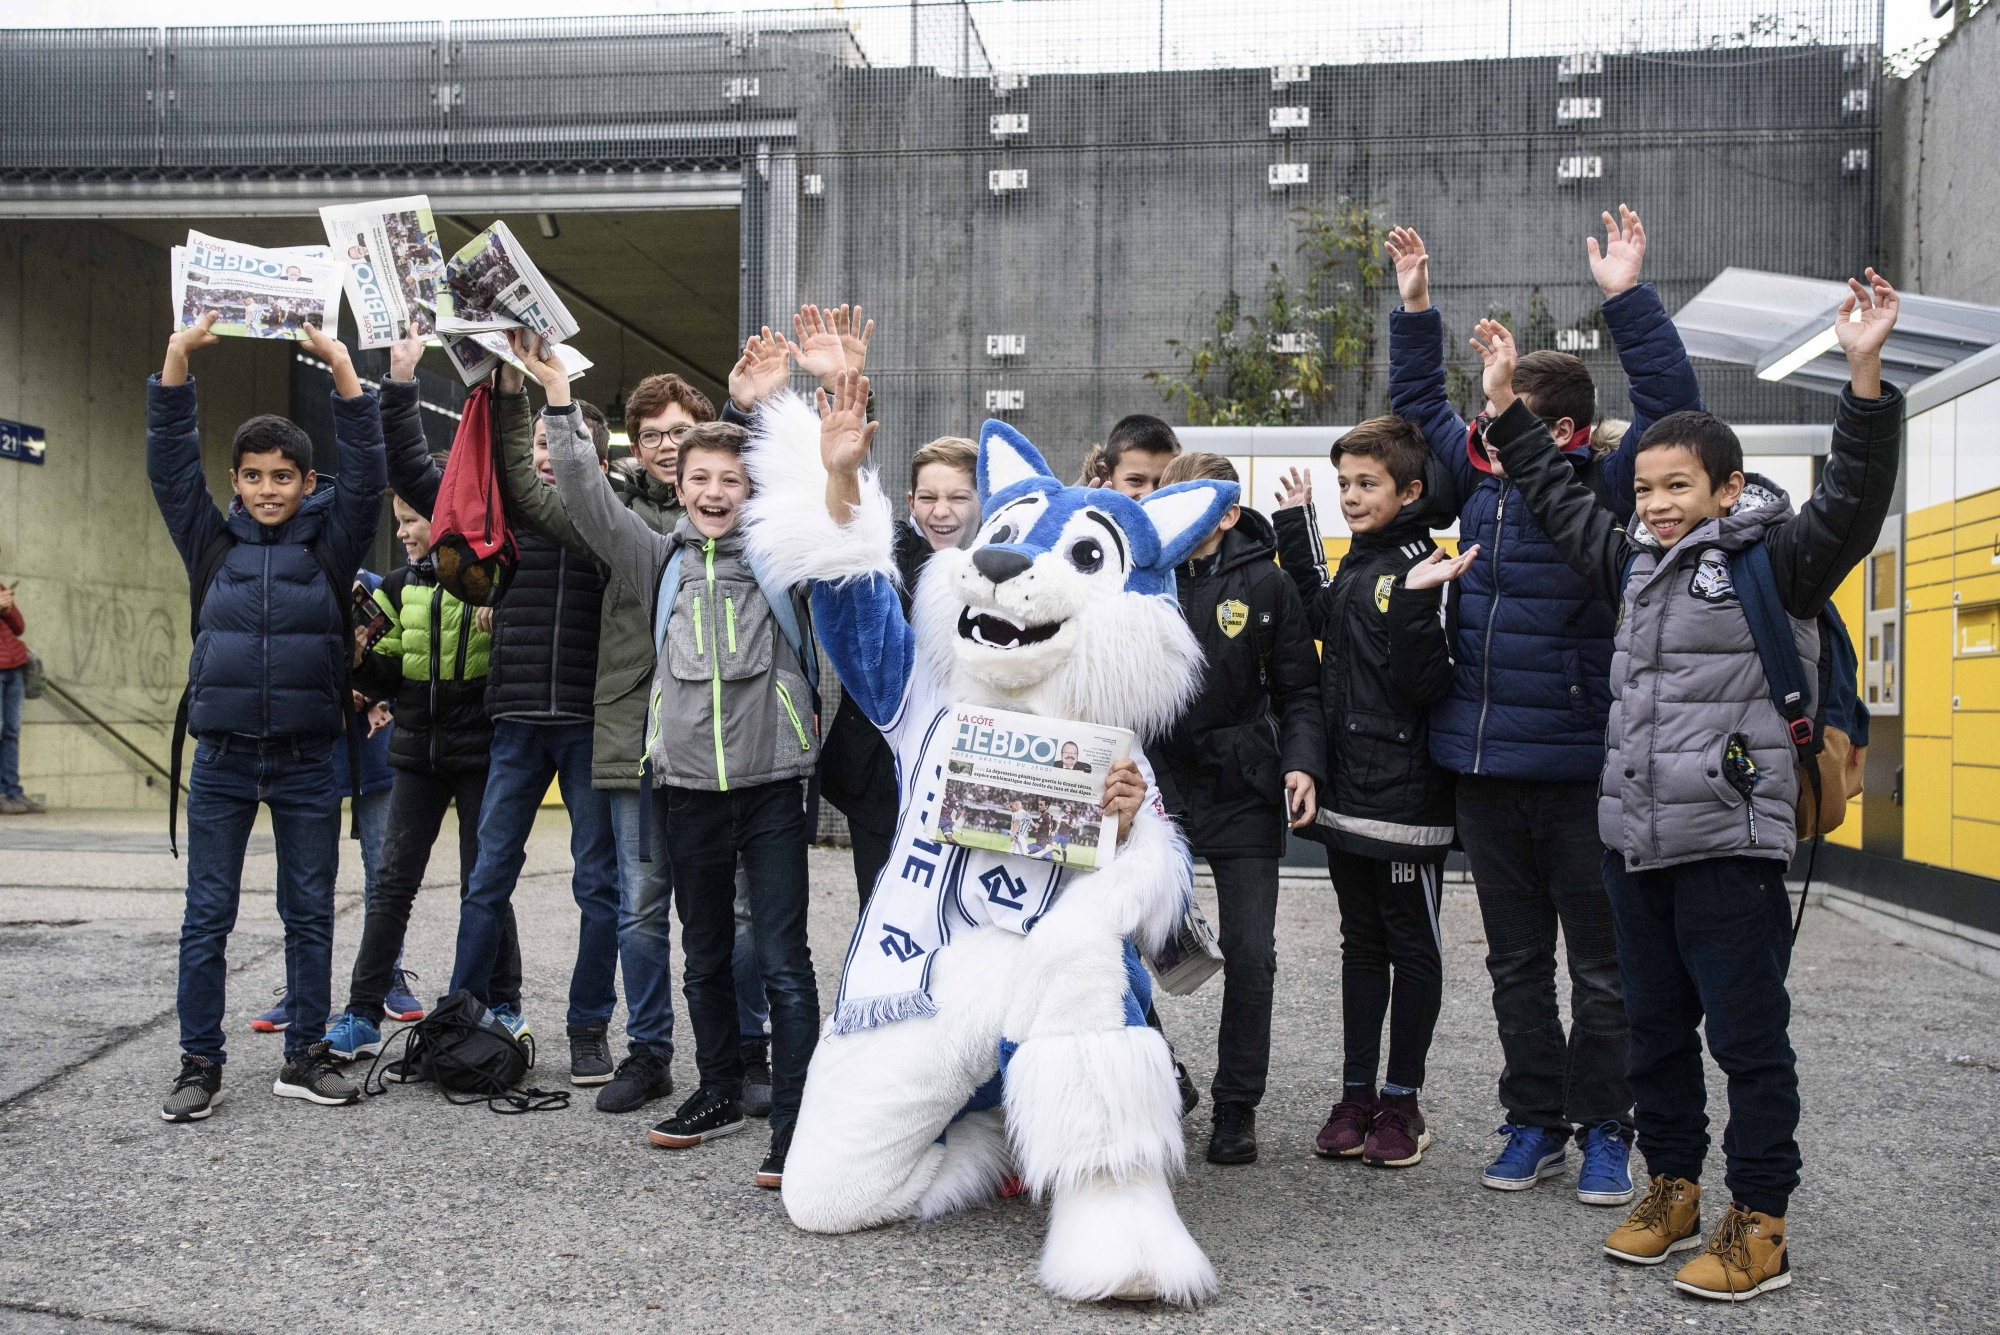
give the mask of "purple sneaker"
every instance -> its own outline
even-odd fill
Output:
[[[1405,1167],[1418,1163],[1431,1139],[1419,1108],[1416,1096],[1412,1094],[1381,1098],[1376,1105],[1373,1124],[1362,1152],[1363,1163],[1379,1167]]]
[[[1377,1105],[1373,1092],[1364,1092],[1360,1098],[1344,1098],[1332,1106],[1327,1121],[1315,1139],[1315,1153],[1322,1157],[1352,1157],[1361,1154],[1370,1133]]]

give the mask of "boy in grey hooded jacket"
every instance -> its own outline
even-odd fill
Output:
[[[772,1150],[757,1175],[757,1185],[778,1188],[819,1023],[817,992],[806,933],[808,891],[804,781],[818,762],[820,743],[813,690],[809,608],[799,589],[774,590],[775,610],[742,548],[736,522],[750,485],[740,455],[749,433],[732,423],[700,423],[680,443],[678,487],[686,510],[669,535],[656,532],[615,498],[570,398],[563,368],[525,351],[522,359],[548,395],[544,423],[558,490],[572,525],[617,578],[649,606],[655,605],[655,640],[660,646],[647,711],[646,764],[661,797],[686,955],[684,985],[701,1084],[676,1113],[649,1133],[654,1144],[685,1149],[742,1128],[743,1068],[732,965],[736,861],[740,855],[747,876],[757,956],[772,1014]],[[677,576],[673,590],[661,588],[670,570]]]
[[[1703,1252],[1676,1274],[1676,1287],[1698,1296],[1737,1302],[1791,1283],[1785,1214],[1799,1175],[1797,1079],[1785,985],[1793,930],[1783,875],[1795,849],[1796,752],[1765,675],[1731,571],[1730,555],[1762,542],[1810,684],[1820,648],[1816,617],[1845,577],[1873,547],[1890,505],[1901,451],[1903,396],[1881,380],[1881,349],[1897,317],[1896,292],[1870,269],[1868,288],[1855,281],[1834,327],[1851,366],[1821,483],[1797,515],[1780,488],[1744,472],[1735,433],[1705,412],[1672,413],[1647,431],[1636,458],[1634,525],[1628,531],[1574,479],[1544,427],[1511,392],[1513,343],[1503,326],[1484,320],[1477,330],[1488,393],[1503,411],[1487,437],[1555,547],[1602,596],[1620,603],[1599,821],[1631,1035],[1629,1070],[1639,1145],[1653,1177],[1648,1194],[1604,1243],[1607,1255],[1648,1266],[1700,1243],[1700,1175],[1708,1144],[1699,1026],[1727,1077],[1730,1114],[1724,1144],[1731,1201]]]

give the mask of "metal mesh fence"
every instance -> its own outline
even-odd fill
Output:
[[[1672,310],[1728,264],[1828,277],[1859,271],[1875,248],[1880,59],[1876,0],[1409,0],[1393,8],[1271,0],[929,0],[925,2],[551,20],[0,34],[0,188],[55,190],[78,180],[381,176],[567,175],[727,169],[741,177],[741,326],[781,325],[798,301],[864,300],[879,323],[871,364],[883,409],[882,455],[893,476],[920,442],[1005,415],[1067,470],[1120,414],[1155,410],[1172,420],[1318,423],[1356,420],[1386,407],[1387,316],[1397,297],[1379,239],[1391,223],[1415,224],[1430,242],[1434,298],[1447,318],[1455,394],[1469,402],[1478,373],[1463,339],[1478,316],[1503,312],[1527,344],[1576,351],[1597,374],[1604,413],[1621,413],[1626,389],[1601,323],[1582,245],[1600,211],[1626,201],[1643,211],[1652,241],[1646,269]],[[1701,369],[1709,405],[1743,421],[1823,420],[1825,400],[1710,364]]]

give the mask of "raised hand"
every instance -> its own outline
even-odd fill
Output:
[[[866,414],[870,385],[866,377],[857,373],[844,371],[835,375],[832,396],[823,388],[815,392],[821,420],[821,445],[822,461],[829,475],[852,477],[856,475],[867,458],[878,423],[867,422]]]
[[[414,381],[416,368],[421,359],[426,341],[426,335],[412,322],[405,337],[390,347],[389,354],[390,364],[389,379],[401,381]]]
[[[1456,558],[1448,558],[1443,548],[1435,549],[1423,560],[1414,565],[1404,576],[1404,584],[1407,589],[1420,590],[1443,585],[1459,577],[1478,555],[1479,544],[1467,545]]]
[[[194,324],[173,334],[169,339],[160,378],[162,386],[175,386],[185,383],[188,373],[188,357],[195,350],[212,345],[221,339],[211,331],[218,318],[218,312],[210,311],[204,313]]]
[[[1399,291],[1405,312],[1416,313],[1428,310],[1431,304],[1428,297],[1428,257],[1423,239],[1413,228],[1398,226],[1391,230],[1385,245],[1394,262]]]
[[[840,334],[827,322],[820,308],[808,303],[794,317],[795,331],[798,337],[791,350],[800,367],[820,380],[823,388],[832,390],[835,378],[847,367],[846,354]]]
[[[1278,503],[1275,508],[1280,510],[1298,507],[1309,503],[1312,498],[1312,487],[1310,474],[1297,467],[1292,467],[1281,483],[1280,489],[1274,494]]]
[[[1865,270],[1867,285],[1849,278],[1850,293],[1840,306],[1835,325],[1835,334],[1848,359],[1852,386],[1857,397],[1876,399],[1881,396],[1880,355],[1899,315],[1900,303],[1898,292],[1871,266]]]
[[[1601,252],[1595,236],[1586,238],[1591,272],[1607,300],[1637,285],[1646,247],[1646,237],[1642,221],[1637,213],[1621,203],[1617,221],[1607,212],[1602,215],[1606,236]]]
[[[1502,323],[1487,317],[1476,324],[1470,344],[1484,362],[1482,378],[1484,392],[1496,416],[1506,411],[1516,399],[1512,386],[1518,353],[1511,331]]]
[[[845,304],[827,312],[834,332],[841,338],[846,369],[858,373],[865,369],[869,343],[872,337],[873,320],[867,321],[864,328],[862,307],[857,303],[851,307]]]
[[[567,408],[571,401],[567,372],[553,348],[543,337],[525,329],[514,328],[507,331],[510,349],[526,370],[542,386],[549,408]]]
[[[1128,758],[1114,762],[1108,772],[1101,807],[1108,814],[1116,813],[1118,820],[1118,839],[1121,843],[1129,834],[1133,820],[1145,795],[1146,787],[1144,779],[1135,762]]]
[[[767,326],[746,340],[742,354],[728,375],[728,390],[732,401],[739,410],[747,413],[759,402],[784,388],[789,376],[789,346],[783,336],[775,336]]]
[[[357,398],[363,393],[358,377],[353,369],[350,355],[346,346],[317,325],[308,323],[303,326],[303,343],[308,350],[327,364],[332,376],[336,392],[341,398]]]

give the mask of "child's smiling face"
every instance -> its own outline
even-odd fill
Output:
[[[304,470],[281,452],[276,450],[259,453],[245,452],[231,471],[232,488],[246,511],[261,524],[273,526],[286,522],[299,510],[305,496],[315,490],[316,474],[310,470]]]
[[[957,547],[979,528],[980,510],[975,479],[971,474],[944,462],[928,463],[920,470],[908,499],[913,519],[934,550]]]
[[[1343,452],[1336,463],[1342,514],[1351,531],[1358,533],[1374,532],[1387,528],[1395,522],[1404,507],[1422,494],[1423,482],[1415,479],[1399,492],[1385,462],[1370,455]]]
[[[1745,480],[1742,472],[1734,472],[1717,487],[1696,452],[1685,445],[1658,445],[1640,452],[1635,461],[1634,497],[1636,513],[1663,548],[1669,549],[1704,521],[1727,514],[1742,495]]]
[[[705,538],[720,538],[733,529],[750,492],[749,477],[740,457],[732,451],[710,448],[697,444],[683,448],[679,492],[694,526]]]

